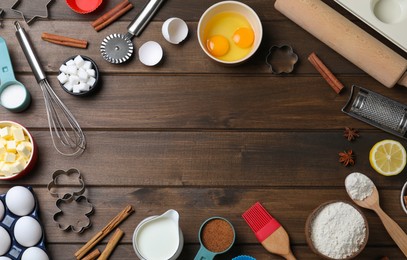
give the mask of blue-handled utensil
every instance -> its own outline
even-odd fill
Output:
[[[14,74],[7,46],[5,41],[1,36],[0,38],[0,96],[0,104],[7,109],[13,112],[20,112],[26,109],[29,105],[31,101],[31,95],[23,84],[16,80]]]

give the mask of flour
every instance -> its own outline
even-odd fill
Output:
[[[363,200],[367,197],[371,195],[373,192],[374,184],[368,177],[363,174],[356,172],[355,172],[351,174],[345,179],[345,185],[347,192],[352,199],[357,200]]]
[[[346,203],[340,202],[335,202],[325,206],[319,211],[317,213],[311,223],[311,239],[316,250],[326,256],[336,259],[343,259],[349,257],[359,250],[364,241],[366,234],[366,228],[364,220],[361,214],[352,206]]]

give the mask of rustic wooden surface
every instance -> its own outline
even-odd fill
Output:
[[[240,254],[247,254],[259,259],[281,259],[266,252],[257,242],[252,232],[241,217],[242,213],[257,201],[261,201],[271,214],[280,221],[289,233],[294,254],[300,259],[317,259],[308,247],[304,235],[305,220],[311,211],[324,201],[336,199],[349,200],[343,185],[345,177],[351,172],[358,171],[366,174],[377,184],[383,209],[407,231],[407,218],[399,203],[400,190],[406,179],[406,171],[393,178],[381,177],[370,168],[368,153],[373,144],[383,139],[390,138],[405,142],[347,116],[340,111],[347,100],[352,84],[360,85],[407,104],[407,89],[400,86],[390,89],[386,88],[276,11],[270,0],[245,0],[260,16],[264,29],[264,37],[260,49],[250,61],[237,67],[225,67],[210,61],[200,49],[195,33],[200,15],[217,0],[186,1],[182,0],[168,0],[140,37],[133,39],[137,48],[148,39],[158,41],[164,49],[165,59],[160,66],[151,68],[142,65],[136,58],[123,65],[112,65],[102,60],[99,51],[100,42],[107,35],[114,32],[124,33],[129,23],[146,1],[131,1],[136,7],[115,23],[97,34],[89,24],[120,1],[106,1],[94,14],[80,15],[71,11],[62,0],[55,1],[49,6],[50,16],[48,20],[38,20],[29,27],[22,23],[32,39],[42,64],[55,91],[76,116],[87,136],[88,148],[80,158],[66,158],[55,153],[50,140],[42,95],[14,34],[13,21],[22,18],[8,10],[15,1],[2,0],[0,6],[6,9],[4,27],[0,29],[0,35],[6,39],[17,79],[27,86],[33,97],[33,102],[27,111],[16,115],[0,108],[0,120],[14,120],[26,126],[32,133],[39,146],[39,159],[37,167],[26,177],[20,180],[0,183],[0,192],[4,193],[14,185],[32,185],[39,199],[41,216],[44,224],[48,250],[53,260],[73,259],[73,254],[127,204],[134,205],[136,212],[121,225],[126,234],[110,259],[136,259],[131,240],[135,226],[146,217],[159,214],[171,208],[179,210],[185,243],[180,259],[193,259],[199,245],[197,233],[201,223],[209,217],[219,215],[227,218],[234,224],[237,233],[236,244],[230,252],[216,259],[229,259]],[[91,217],[92,227],[82,234],[60,231],[51,218],[56,211],[55,201],[46,188],[55,169],[79,168],[87,185],[86,194],[96,209]],[[78,54],[89,56],[97,62],[102,74],[102,87],[94,96],[83,98],[70,96],[60,88],[56,78],[58,68],[66,58]],[[370,234],[368,245],[358,259],[377,259],[384,255],[394,260],[404,258],[374,213],[363,209],[369,222]],[[300,57],[293,73],[288,75],[272,75],[264,62],[270,46],[289,43]],[[164,20],[175,15],[187,21],[190,32],[186,41],[178,46],[167,43],[161,35],[161,26]],[[337,96],[306,59],[312,51],[316,52],[346,86],[346,90]],[[89,49],[83,50],[58,46],[42,41],[40,36],[43,31],[89,40]],[[406,58],[407,55],[331,1],[325,1],[330,5]],[[29,17],[35,14],[43,14],[46,0],[23,1],[19,7]],[[353,149],[357,157],[356,166],[346,168],[338,163],[338,151]],[[361,137],[351,144],[342,136],[345,125],[359,129]],[[103,250],[109,237],[97,247]]]

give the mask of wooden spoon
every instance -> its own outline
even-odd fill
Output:
[[[391,237],[395,242],[407,258],[407,235],[396,222],[387,215],[381,208],[379,202],[379,194],[375,185],[373,188],[373,193],[368,197],[363,200],[359,200],[353,199],[354,202],[361,207],[372,210],[378,215],[384,226]]]

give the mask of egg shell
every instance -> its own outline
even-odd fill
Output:
[[[0,242],[1,240],[0,247],[0,255],[3,255],[7,253],[11,245],[11,238],[9,234],[6,229],[0,226]]]
[[[33,195],[31,191],[26,188],[22,186],[17,186],[13,187],[7,192],[6,197],[6,205],[12,213],[18,216],[24,216],[29,214],[34,210],[35,204],[35,200]]]
[[[42,229],[40,224],[37,220],[30,216],[24,216],[17,220],[14,227],[14,236],[17,242],[21,245],[25,247],[30,247],[35,245],[41,240],[42,236]]]
[[[41,248],[35,247],[31,247],[24,251],[21,260],[49,260],[49,258],[47,254]]]
[[[11,258],[3,256],[0,256],[0,260],[13,260]]]
[[[5,213],[5,208],[3,203],[0,199],[0,222],[2,221]]]
[[[169,42],[173,44],[178,44],[183,41],[187,37],[188,33],[188,27],[186,23],[186,22],[179,18],[175,17],[167,19],[163,24],[162,27],[162,33],[165,39]]]
[[[158,64],[161,60],[163,56],[163,51],[161,46],[157,42],[151,41],[149,41],[145,43],[139,48],[139,58],[142,63],[147,66],[153,66]]]

